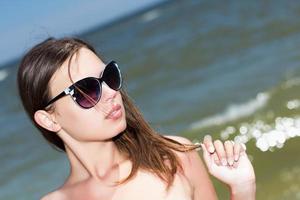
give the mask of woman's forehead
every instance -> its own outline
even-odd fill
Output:
[[[101,59],[95,54],[90,50],[85,48],[81,48],[77,53],[75,53],[71,60],[71,62],[68,58],[62,65],[55,73],[51,79],[50,84],[52,94],[58,94],[66,88],[70,86],[72,83],[69,76],[70,76],[71,76],[73,81],[75,82],[84,78],[89,77],[99,77],[99,76],[104,69],[105,65]],[[68,69],[70,63],[70,75],[69,74]]]
[[[70,70],[73,80],[78,76],[78,80],[79,80],[85,77],[92,76],[98,76],[100,73],[105,67],[105,65],[101,59],[95,54],[90,50],[85,48],[81,48],[74,56],[71,61]],[[64,65],[64,70],[68,71],[68,63],[63,63],[67,65],[65,67]]]

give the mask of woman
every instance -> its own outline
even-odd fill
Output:
[[[96,199],[100,200],[119,199],[127,200],[144,199],[167,200],[216,199],[216,194],[207,172],[195,149],[201,146],[195,145],[185,138],[176,136],[164,136],[154,131],[144,119],[122,87],[122,77],[117,63],[113,61],[106,64],[100,59],[93,47],[81,40],[73,38],[65,38],[59,39],[49,38],[31,49],[23,58],[18,71],[18,83],[20,96],[25,109],[33,123],[41,132],[50,144],[66,153],[70,163],[70,173],[64,184],[56,190],[46,195],[41,199]],[[231,192],[231,199],[255,199],[255,178],[252,166],[248,159],[244,149],[241,145],[226,141],[224,144],[218,140],[213,142],[208,135],[201,145],[208,171],[214,176],[229,185]]]

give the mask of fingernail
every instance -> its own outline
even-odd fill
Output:
[[[227,164],[227,160],[226,159],[222,159],[222,161],[221,161],[223,166],[226,166]]]
[[[212,153],[214,152],[214,147],[212,146],[209,147],[209,152]]]
[[[232,166],[233,164],[233,160],[234,159],[230,158],[228,160],[229,165]]]
[[[205,135],[204,138],[207,138],[212,139],[211,135]]]
[[[237,161],[238,161],[238,155],[234,155],[234,160]]]

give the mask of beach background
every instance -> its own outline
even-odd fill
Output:
[[[300,199],[300,137],[300,1],[272,1],[262,0],[244,1],[175,0],[173,1],[157,1],[157,3],[112,22],[100,25],[81,32],[72,34],[91,43],[106,60],[114,59],[118,62],[125,78],[127,90],[146,118],[156,130],[164,134],[173,134],[185,136],[195,142],[201,141],[204,135],[211,134],[214,138],[231,139],[245,143],[257,177],[257,199],[265,200]],[[68,174],[68,162],[64,154],[53,150],[40,135],[30,122],[23,110],[16,88],[16,76],[19,58],[0,64],[0,160],[1,164],[0,177],[0,199],[38,199],[43,195],[61,185]],[[228,188],[213,178],[220,200],[229,199]]]

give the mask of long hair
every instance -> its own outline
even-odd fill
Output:
[[[166,137],[156,132],[143,117],[141,113],[127,94],[124,88],[120,90],[124,105],[126,114],[126,121],[127,125],[125,130],[113,138],[114,141],[120,153],[127,155],[132,162],[132,167],[131,172],[128,177],[117,183],[121,184],[130,180],[137,172],[139,168],[144,169],[156,175],[167,184],[167,190],[172,184],[177,170],[182,170],[182,166],[179,159],[173,150],[181,152],[185,152],[195,149],[200,146],[189,144],[182,144],[176,141]],[[63,38],[59,39],[49,38],[38,44],[26,53],[21,62],[18,71],[18,75],[17,79],[19,92],[22,102],[24,108],[35,127],[39,129],[46,140],[58,150],[65,151],[64,143],[58,135],[38,125],[34,119],[34,113],[38,110],[46,110],[51,112],[55,109],[54,105],[45,108],[51,97],[49,86],[49,81],[53,75],[67,59],[71,60],[72,56],[76,54],[82,47],[86,48],[97,54],[94,48],[87,43],[79,39],[73,38]]]

